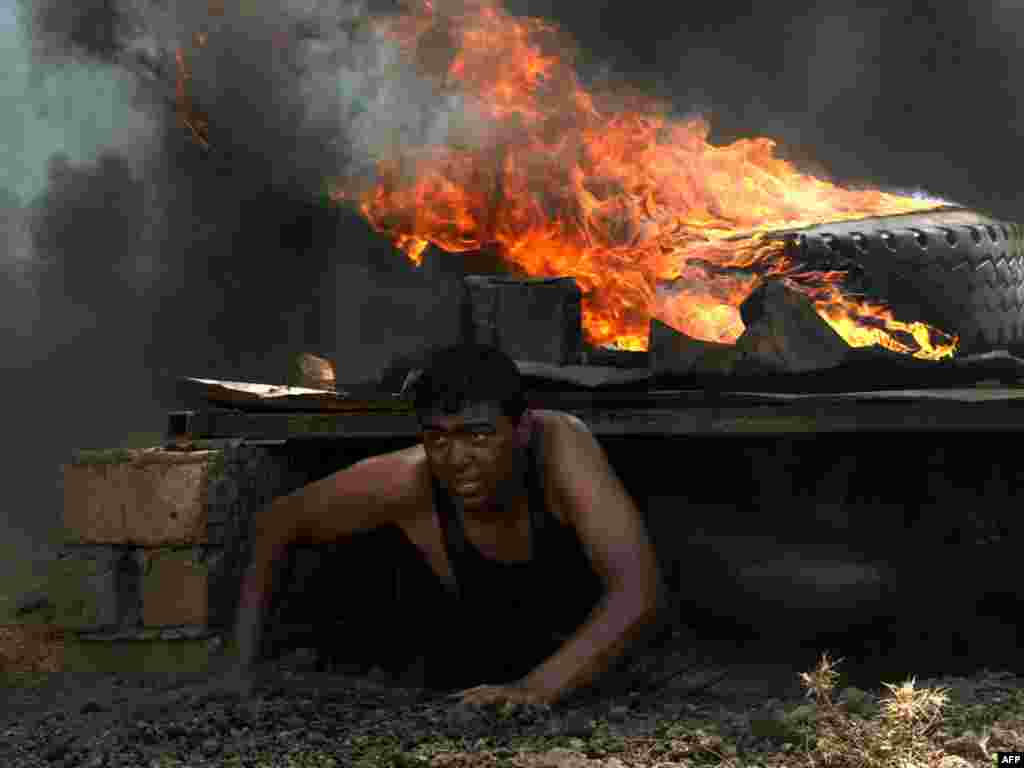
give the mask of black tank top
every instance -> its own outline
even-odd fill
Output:
[[[540,423],[535,423],[527,447],[527,483],[531,544],[530,560],[519,562],[503,562],[486,557],[466,538],[461,509],[434,478],[433,492],[447,554],[457,586],[448,592],[442,614],[435,623],[434,646],[427,656],[427,683],[430,687],[446,689],[485,684],[502,684],[518,680],[551,654],[583,623],[605,591],[571,525],[562,525],[546,506],[539,459]]]

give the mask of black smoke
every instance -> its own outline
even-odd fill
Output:
[[[58,141],[0,185],[7,237],[0,307],[15,442],[24,446],[7,489],[25,503],[12,507],[10,525],[38,538],[53,526],[60,505],[57,467],[74,448],[115,446],[133,432],[160,433],[166,410],[178,406],[173,384],[178,375],[280,380],[287,356],[298,349],[337,355],[341,383],[370,379],[420,344],[423,330],[445,334],[449,319],[434,287],[458,256],[417,271],[354,212],[324,204],[324,178],[368,164],[389,130],[410,141],[427,141],[451,107],[385,54],[365,24],[369,11],[395,11],[398,3],[227,1],[224,16],[209,16],[205,4],[151,0],[23,1],[29,88],[56,81],[54,97],[25,103],[25,110],[77,137],[95,118],[87,108],[124,110],[107,142],[71,152]],[[801,166],[839,181],[918,189],[1020,220],[1021,198],[1017,168],[1022,55],[1015,44],[1021,13],[997,4],[883,3],[647,3],[508,0],[511,12],[555,19],[579,42],[580,68],[588,78],[610,74],[671,99],[680,113],[704,109],[711,115],[714,141],[767,134]],[[201,147],[175,119],[173,49],[187,50],[194,104],[209,116],[209,148]],[[91,101],[92,80],[70,77],[94,71],[124,84],[123,95]],[[37,188],[19,182],[32,171],[41,180]],[[196,31],[208,33],[206,46],[195,45]]]
[[[918,189],[1013,220],[1024,219],[1024,198],[1015,160],[1022,130],[1020,99],[1024,57],[1015,40],[1024,27],[1024,9],[1009,0],[980,3],[946,3],[936,0],[854,3],[831,0],[812,2],[627,3],[608,0],[579,4],[540,0],[509,0],[507,6],[519,13],[560,18],[577,40],[589,67],[609,67],[635,83],[669,95],[681,112],[700,107],[712,116],[712,141],[726,142],[745,136],[769,136],[778,141],[780,154],[821,175],[840,181],[911,191]]]

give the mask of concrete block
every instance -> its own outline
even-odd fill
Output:
[[[95,549],[69,552],[49,563],[47,569],[47,593],[53,608],[55,624],[63,629],[86,631],[93,631],[118,626],[120,618],[118,614],[118,566],[121,553],[111,550]]]
[[[578,364],[582,352],[581,291],[573,278],[518,279],[486,275],[466,276],[463,310],[463,339],[492,344],[502,349],[515,360],[541,362],[559,366]]]
[[[131,494],[123,486],[124,470],[119,465],[66,465],[62,467],[64,500],[63,513],[64,539],[66,543],[122,543],[125,538],[125,519]]]
[[[190,550],[165,550],[142,553],[143,560],[141,584],[142,610],[142,624],[147,627],[194,625],[205,625],[208,617],[208,567],[206,563],[201,563],[195,552]]]
[[[207,500],[211,468],[219,459],[219,451],[176,452],[150,450],[121,452],[117,461],[106,463],[89,459],[64,466],[64,528],[68,543],[134,544],[142,547],[206,542]]]
[[[206,542],[207,505],[206,501],[208,461],[197,461],[196,463],[169,465],[155,464],[146,469],[151,477],[142,482],[137,507],[126,517],[126,534],[131,543],[147,546]]]

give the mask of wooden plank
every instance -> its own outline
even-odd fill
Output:
[[[407,410],[406,404],[397,398],[384,395],[371,399],[352,397],[346,393],[292,386],[193,378],[185,377],[177,381],[177,392],[186,404],[201,407],[211,404],[215,407],[232,407],[255,411],[287,411],[310,412],[331,411],[350,412]]]
[[[903,401],[938,400],[965,403],[999,402],[1013,400],[1024,401],[1024,387],[1010,388],[979,388],[975,387],[944,390],[902,390],[815,394],[738,392],[733,394],[741,396],[768,401],[849,401],[853,400],[866,401]]]
[[[302,413],[298,414],[273,412],[261,413],[209,409],[209,410],[171,413],[169,419],[169,436],[185,433],[193,440],[208,439],[241,438],[248,440],[273,440],[303,437],[333,437],[358,438],[419,436],[419,427],[413,414],[369,413]]]
[[[841,400],[818,398],[743,404],[706,403],[702,406],[676,407],[610,408],[564,404],[561,409],[580,417],[597,436],[779,434],[827,432],[1024,431],[1024,398],[991,399],[968,403],[935,399]],[[419,432],[415,416],[409,414],[346,414],[336,413],[314,414],[248,413],[212,410],[171,415],[172,429],[187,429],[192,439],[246,438],[252,440],[308,438],[418,438]]]
[[[1024,409],[1008,401],[971,404],[936,401],[851,402],[842,404],[810,402],[789,405],[784,408],[756,408],[723,410],[715,421],[713,432],[721,434],[772,434],[806,432],[911,432],[1024,431]]]
[[[1016,400],[1024,400],[1024,387],[979,387],[969,388],[939,389],[912,389],[835,393],[789,393],[746,391],[719,391],[699,389],[671,390],[653,390],[642,392],[563,392],[537,393],[529,397],[532,407],[554,409],[583,408],[611,409],[616,408],[658,408],[681,407],[740,406],[746,404],[769,404],[804,401],[825,402],[935,400],[970,403]]]
[[[535,378],[587,388],[628,384],[643,387],[652,377],[651,370],[642,368],[620,368],[609,366],[583,365],[566,365],[562,366],[530,361],[516,361],[516,364],[524,378]]]

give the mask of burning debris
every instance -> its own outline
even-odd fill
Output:
[[[559,366],[572,365],[580,362],[582,342],[580,291],[574,280],[566,278],[524,280],[474,275],[465,277],[466,293],[464,307],[466,326],[462,333],[466,340],[501,347],[515,359]]]
[[[724,147],[708,143],[709,124],[701,118],[675,119],[666,105],[642,95],[585,86],[564,54],[554,27],[539,20],[513,17],[493,2],[434,4],[425,1],[400,16],[374,19],[374,28],[398,47],[422,76],[462,101],[463,109],[452,113],[446,137],[423,145],[397,143],[376,163],[374,178],[336,178],[332,197],[355,204],[375,229],[386,235],[416,263],[430,242],[453,254],[496,244],[506,258],[534,276],[573,276],[583,291],[583,324],[588,342],[636,350],[646,349],[649,321],[654,317],[698,339],[733,343],[743,331],[738,308],[763,277],[788,275],[798,267],[787,256],[783,243],[760,237],[772,229],[933,209],[942,203],[870,190],[849,190],[804,174],[774,155],[774,142],[765,138],[740,140]],[[843,272],[803,273],[805,290],[830,291],[817,310],[886,324],[895,319],[842,290]],[[423,56],[442,29],[454,52],[441,71],[422,64]],[[860,343],[854,328],[840,322],[836,330],[851,343]],[[684,281],[686,290],[659,291],[660,286]],[[926,347],[921,354],[952,353]]]
[[[811,300],[784,280],[768,280],[753,291],[739,308],[746,327],[734,345],[696,340],[655,319],[651,322],[650,349],[652,373],[656,376],[725,375],[748,375],[810,372],[838,367],[847,359],[850,347],[836,331],[817,313]]]
[[[955,351],[969,353],[1016,346],[1024,342],[1024,240],[1020,226],[970,210],[951,208],[916,214],[827,223],[777,234],[796,263],[844,271],[842,289],[863,296],[858,315],[852,316],[847,305],[832,300],[839,287],[825,283],[807,286],[819,312],[854,347],[877,345],[927,360],[948,357]],[[914,322],[895,321],[893,313]]]
[[[175,52],[177,72],[175,102],[178,121],[181,126],[188,130],[192,139],[205,149],[209,149],[209,124],[207,115],[193,105],[189,92],[188,85],[191,75],[184,50],[180,48]],[[207,39],[205,33],[196,33],[195,40],[197,47],[203,47]]]
[[[763,236],[780,228],[932,210],[944,201],[845,188],[803,173],[774,154],[775,143],[767,138],[743,139],[721,147],[709,143],[710,124],[702,117],[674,117],[668,104],[622,87],[583,83],[574,68],[564,37],[551,23],[511,15],[495,0],[442,2],[406,2],[402,13],[362,17],[355,36],[376,41],[380,62],[346,61],[341,68],[345,89],[354,88],[402,113],[395,125],[374,127],[376,111],[360,107],[362,96],[355,96],[349,118],[350,169],[327,180],[330,199],[355,206],[375,230],[386,236],[418,266],[429,244],[451,253],[492,250],[527,275],[542,278],[574,277],[582,292],[582,327],[590,345],[645,351],[652,317],[697,339],[733,343],[744,330],[738,307],[765,277],[801,277],[794,286],[814,298],[816,310],[853,346],[879,343],[878,334],[904,334],[905,328],[883,304],[844,289],[845,270],[809,270],[789,257],[785,242]],[[185,50],[178,48],[177,101],[180,122],[204,148],[211,146],[207,116],[191,102]],[[911,345],[898,350],[929,358],[952,355],[956,340]],[[201,33],[195,47],[216,47],[216,35]],[[943,338],[941,333],[917,332],[914,339]],[[359,57],[339,47],[337,57]]]
[[[736,348],[744,357],[774,372],[802,373],[809,371],[837,367],[846,357],[850,345],[817,313],[811,300],[783,280],[769,280],[753,291],[739,308],[746,328],[737,341]]]
[[[771,138],[750,138],[720,146],[709,143],[710,125],[702,116],[674,116],[668,104],[620,85],[586,82],[578,75],[564,37],[550,22],[508,14],[497,0],[404,3],[402,12],[350,20],[352,40],[370,40],[374,56],[319,44],[340,61],[339,82],[353,99],[346,129],[349,159],[345,172],[325,171],[329,200],[353,206],[417,266],[430,245],[452,254],[494,253],[513,270],[537,279],[573,279],[579,287],[582,331],[588,345],[620,350],[647,351],[653,320],[699,341],[740,347],[708,347],[684,356],[716,369],[730,369],[738,352],[772,370],[800,371],[838,363],[836,335],[851,347],[878,346],[931,361],[954,355],[966,331],[966,347],[1005,345],[1024,339],[1024,261],[1019,230],[968,212],[978,223],[956,223],[970,231],[1002,233],[1008,249],[992,248],[991,269],[975,264],[975,252],[954,253],[940,265],[952,274],[935,273],[935,259],[906,249],[942,246],[943,236],[907,222],[908,232],[856,231],[861,223],[907,216],[958,213],[943,200],[844,187],[807,174],[777,156]],[[889,262],[910,260],[929,272],[920,283],[933,293],[966,276],[962,263],[1004,284],[981,327],[961,324],[955,308],[936,311],[932,301],[899,312],[888,293],[888,278],[874,291],[860,290],[865,259],[878,271],[899,272]],[[748,330],[740,307],[764,282],[779,279],[811,303],[782,302],[796,313],[783,325],[798,336],[783,341],[778,330]],[[192,104],[184,50],[177,50],[177,102],[180,121],[203,147],[210,147],[206,115]],[[507,339],[516,357],[565,366],[576,358],[572,339],[552,339],[550,349],[527,349]],[[815,332],[824,347],[811,356],[795,328],[812,329],[808,306],[825,322]],[[808,254],[801,231],[823,223],[845,233],[816,235],[826,252]],[[468,288],[480,296],[499,296],[498,283],[483,281]],[[216,46],[216,34],[196,36],[195,48]],[[493,318],[471,320],[485,338]],[[383,131],[381,113],[396,116]],[[953,231],[936,218],[940,231]]]
[[[740,359],[733,345],[698,340],[678,331],[656,319],[652,319],[650,329],[649,353],[652,373],[656,376],[688,376],[694,373],[701,373],[733,365]]]

